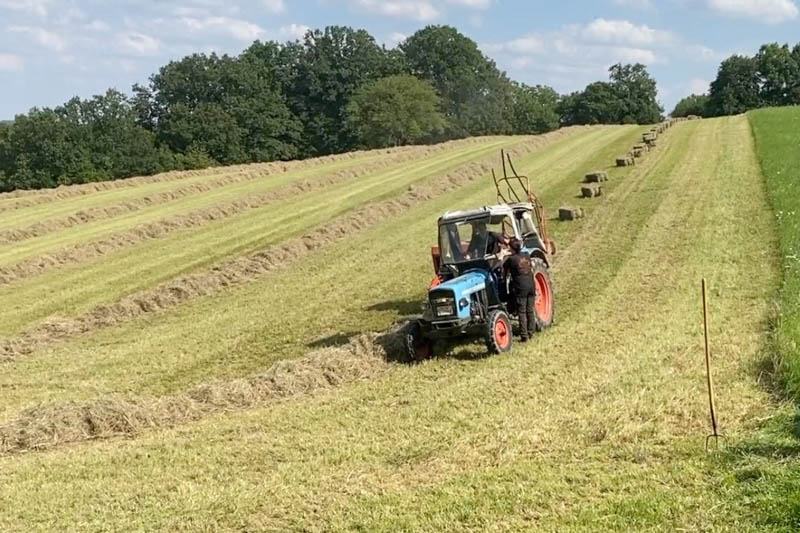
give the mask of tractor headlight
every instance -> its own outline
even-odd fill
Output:
[[[446,317],[450,316],[455,315],[454,299],[449,298],[434,298],[432,302],[436,317]]]
[[[469,305],[469,301],[465,298],[461,298],[459,302],[459,310],[463,310],[464,309]]]

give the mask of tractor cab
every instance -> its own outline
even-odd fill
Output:
[[[499,204],[468,210],[447,212],[438,219],[438,245],[431,248],[435,276],[429,286],[428,302],[423,317],[410,325],[407,337],[407,349],[414,360],[431,356],[435,339],[484,334],[489,352],[498,353],[509,351],[512,341],[510,315],[516,314],[515,301],[503,268],[504,262],[512,254],[509,244],[514,237],[523,243],[523,250],[531,255],[534,270],[533,274],[537,295],[536,305],[537,329],[548,327],[553,319],[552,285],[549,272],[551,254],[555,249],[548,237],[543,207],[530,191],[527,177],[519,176],[507,158],[514,175],[508,176],[506,169],[506,155],[502,153],[504,177],[498,179],[493,173]]]

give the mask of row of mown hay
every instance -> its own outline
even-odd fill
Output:
[[[385,154],[398,154],[419,149],[419,146],[404,146],[394,148],[363,151],[356,151],[302,160],[244,164],[183,171],[172,171],[155,175],[83,184],[60,186],[52,189],[32,190],[19,190],[7,193],[0,193],[0,212],[17,209],[68,198],[114,189],[135,187],[140,185],[160,182],[175,181],[198,176],[216,176],[233,173],[256,173],[262,176],[273,175],[322,166],[332,163]],[[430,146],[439,146],[443,149],[450,149],[461,146],[491,141],[494,137],[484,136],[451,141]]]
[[[301,236],[266,248],[248,255],[227,260],[202,271],[184,275],[110,304],[100,305],[79,316],[66,318],[52,318],[14,338],[0,342],[0,361],[9,361],[34,352],[46,346],[99,329],[124,323],[148,314],[169,309],[195,298],[219,293],[229,288],[254,281],[268,273],[295,263],[321,248],[346,239],[360,232],[374,227],[375,221],[398,215],[415,207],[421,203],[438,197],[487,176],[496,161],[496,155],[458,167],[432,180],[427,185],[413,186],[399,196],[363,206],[333,219]],[[551,143],[575,130],[583,127],[560,130],[536,137],[515,146],[507,152],[513,157],[521,157]]]
[[[192,195],[207,192],[230,185],[266,178],[272,174],[249,167],[242,167],[237,171],[171,190],[125,201],[118,204],[81,210],[66,216],[46,219],[24,228],[11,229],[0,232],[0,245],[16,242],[86,223],[111,218]],[[402,150],[392,151],[387,155],[363,164],[339,170],[314,178],[307,179],[233,202],[228,206],[217,206],[178,217],[188,221],[215,220],[240,212],[233,204],[241,205],[241,210],[256,208],[309,190],[330,186],[361,177],[388,167],[429,157],[441,152],[454,150],[453,144],[443,143],[438,145],[409,147]],[[189,227],[179,220],[167,220],[165,224],[153,223],[158,229],[154,230],[145,225],[130,231],[139,234],[154,233],[163,236],[166,227]],[[107,243],[83,243],[86,248],[105,248]],[[0,270],[0,284],[4,275]],[[75,257],[76,252],[66,252]],[[203,211],[209,214],[204,218]]]
[[[230,381],[219,381],[196,386],[184,393],[158,398],[111,396],[80,403],[38,405],[23,411],[15,418],[0,426],[0,454],[12,454],[47,449],[66,444],[115,437],[132,437],[148,429],[168,428],[198,420],[204,417],[233,410],[264,406],[279,401],[323,392],[350,383],[377,378],[389,369],[393,361],[404,361],[405,327],[398,326],[382,334],[361,334],[342,346],[323,348],[296,359],[280,361],[265,371],[251,376]]]
[[[656,146],[656,139],[676,122],[676,119],[671,119],[651,127],[649,131],[645,132],[642,137],[643,142],[633,146],[629,153],[618,156],[615,160],[616,166],[621,167],[632,166],[636,164],[636,159],[644,156],[651,148]],[[580,194],[581,198],[593,198],[603,195],[603,190],[600,183],[608,180],[608,174],[604,171],[593,171],[584,175],[584,183],[581,187]],[[559,210],[559,220],[568,221],[576,220],[584,216],[583,209],[570,206],[562,206]]]

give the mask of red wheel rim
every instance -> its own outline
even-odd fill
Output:
[[[540,272],[535,273],[536,290],[535,309],[540,319],[545,322],[549,322],[552,314],[552,295],[550,290],[550,286],[547,281],[546,276]]]
[[[495,323],[494,328],[494,334],[495,340],[498,346],[503,349],[507,348],[509,346],[511,338],[508,325],[505,320],[501,319],[497,319]]]

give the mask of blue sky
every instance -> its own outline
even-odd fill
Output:
[[[255,39],[284,41],[299,38],[306,29],[335,24],[368,29],[377,40],[389,46],[427,24],[451,24],[470,37],[514,79],[532,84],[549,84],[562,93],[579,89],[589,82],[606,78],[606,68],[617,61],[645,63],[659,83],[660,100],[669,110],[682,95],[705,90],[721,59],[735,53],[753,54],[762,42],[800,42],[800,10],[795,0],[600,0],[589,1],[491,0],[167,0],[0,0],[0,119],[9,118],[34,106],[54,106],[75,95],[87,97],[113,87],[128,92],[134,82],[143,82],[166,61],[197,51],[237,54]]]

